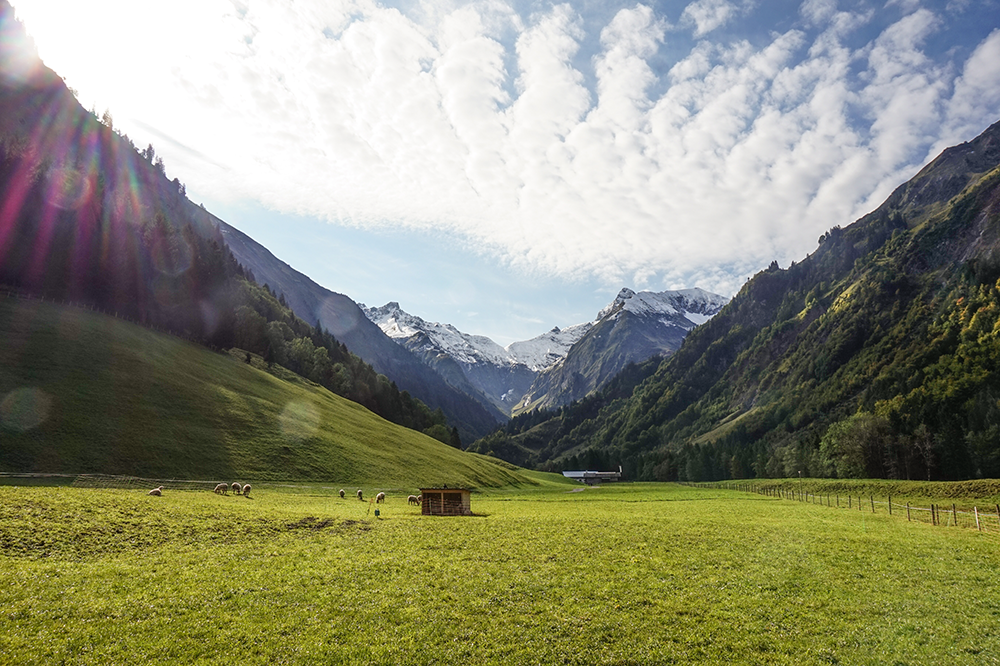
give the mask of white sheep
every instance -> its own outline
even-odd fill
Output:
[[[342,489],[339,491],[339,495],[342,500],[345,496],[345,491],[346,490]]]
[[[420,505],[422,504],[422,494],[421,494],[416,497],[417,504]]]
[[[148,492],[148,495],[155,496],[162,496],[162,491],[164,487],[160,486],[161,487],[155,488],[153,489]]]
[[[215,494],[221,494],[225,495],[229,493],[228,492],[229,487],[227,483],[224,482],[217,484],[214,490]]]
[[[241,485],[237,482],[233,482],[231,488],[234,494],[240,494],[242,493],[242,489]]]
[[[359,500],[363,500],[363,494],[361,489],[358,489],[357,493],[357,497]]]
[[[244,485],[242,489],[242,495],[245,497],[249,497],[251,489],[251,485],[249,483],[245,485]]]
[[[419,505],[419,501],[418,496],[414,495],[409,495],[408,498],[408,504],[413,505]]]
[[[376,503],[384,503],[385,497],[385,493],[383,492],[379,492],[376,496]]]

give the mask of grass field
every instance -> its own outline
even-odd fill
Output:
[[[526,482],[518,470],[503,462],[456,450],[418,432],[390,423],[359,405],[288,372],[269,373],[221,353],[111,317],[65,305],[0,297],[0,470],[7,472],[94,472],[163,478],[232,480],[333,479],[343,483],[363,484],[376,480],[388,487],[406,487],[418,484],[501,486]]]
[[[424,518],[400,496],[390,496],[376,520],[371,504],[332,496],[326,486],[255,486],[256,499],[177,491],[157,499],[138,491],[0,487],[0,662],[23,664],[80,663],[218,663],[244,657],[247,663],[494,664],[991,664],[1000,662],[1000,542],[995,536],[723,490],[652,484],[621,484],[583,490],[538,475],[536,486],[474,494],[472,518]]]

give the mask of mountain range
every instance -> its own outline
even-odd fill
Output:
[[[783,269],[772,261],[729,301],[698,289],[656,293],[625,290],[593,320],[508,346],[408,315],[395,304],[364,309],[346,296],[321,287],[235,228],[189,201],[178,178],[170,179],[151,145],[141,151],[105,117],[84,110],[62,80],[37,59],[4,57],[0,62],[0,273],[5,293],[75,305],[189,340],[277,376],[288,371],[393,422],[457,447],[475,438],[469,449],[539,469],[622,467],[627,478],[695,481],[733,478],[815,476],[953,479],[1000,476],[1000,132],[999,122],[971,141],[947,149],[869,214],[843,228],[836,226],[820,236],[815,252]],[[42,340],[28,335],[8,367],[0,368],[0,393],[12,396],[52,355]],[[0,0],[0,54],[27,52],[8,1]],[[11,317],[25,317],[30,308],[13,307]],[[156,394],[159,384],[154,376],[145,388]],[[44,435],[29,429],[23,441]]]
[[[488,337],[463,333],[451,325],[427,321],[403,311],[395,301],[374,309],[361,305],[362,310],[385,334],[410,351],[454,385],[509,415],[538,408],[567,404],[602,386],[627,364],[645,360],[655,355],[668,355],[677,349],[687,332],[719,311],[728,299],[700,289],[658,292],[636,292],[624,287],[613,302],[599,312],[593,321],[553,329],[537,337],[502,347]]]

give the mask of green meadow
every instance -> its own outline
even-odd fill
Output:
[[[252,498],[167,490],[162,498],[136,490],[0,486],[0,662],[13,664],[210,663],[244,659],[244,663],[313,664],[991,664],[1000,662],[1000,546],[997,534],[942,527],[734,491],[663,484],[616,484],[585,490],[553,477],[529,473],[535,485],[473,494],[473,518],[425,518],[398,493],[379,506],[335,496],[335,484],[255,484]]]

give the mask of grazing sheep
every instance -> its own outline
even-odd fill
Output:
[[[237,482],[233,482],[231,488],[234,494],[240,494],[242,493],[242,489],[241,485]]]
[[[345,491],[346,490],[342,489],[339,491],[339,495],[342,500],[345,496]]]
[[[217,484],[214,490],[215,494],[221,494],[225,495],[229,493],[228,492],[229,487],[227,483],[224,482]]]
[[[422,503],[422,494],[421,494],[417,496],[416,500],[418,505],[421,505]]]
[[[385,493],[383,492],[379,492],[376,496],[376,503],[384,503],[385,497]]]
[[[357,496],[359,500],[363,500],[363,496],[362,491],[361,489],[358,489],[357,494]]]
[[[251,489],[251,485],[249,483],[245,485],[244,485],[242,489],[242,495],[245,497],[249,497]]]
[[[160,486],[161,487],[155,488],[153,489],[148,492],[148,495],[155,496],[162,496],[162,491],[164,487]]]
[[[417,496],[415,495],[409,495],[408,498],[408,504],[413,505],[419,505],[419,501]]]

